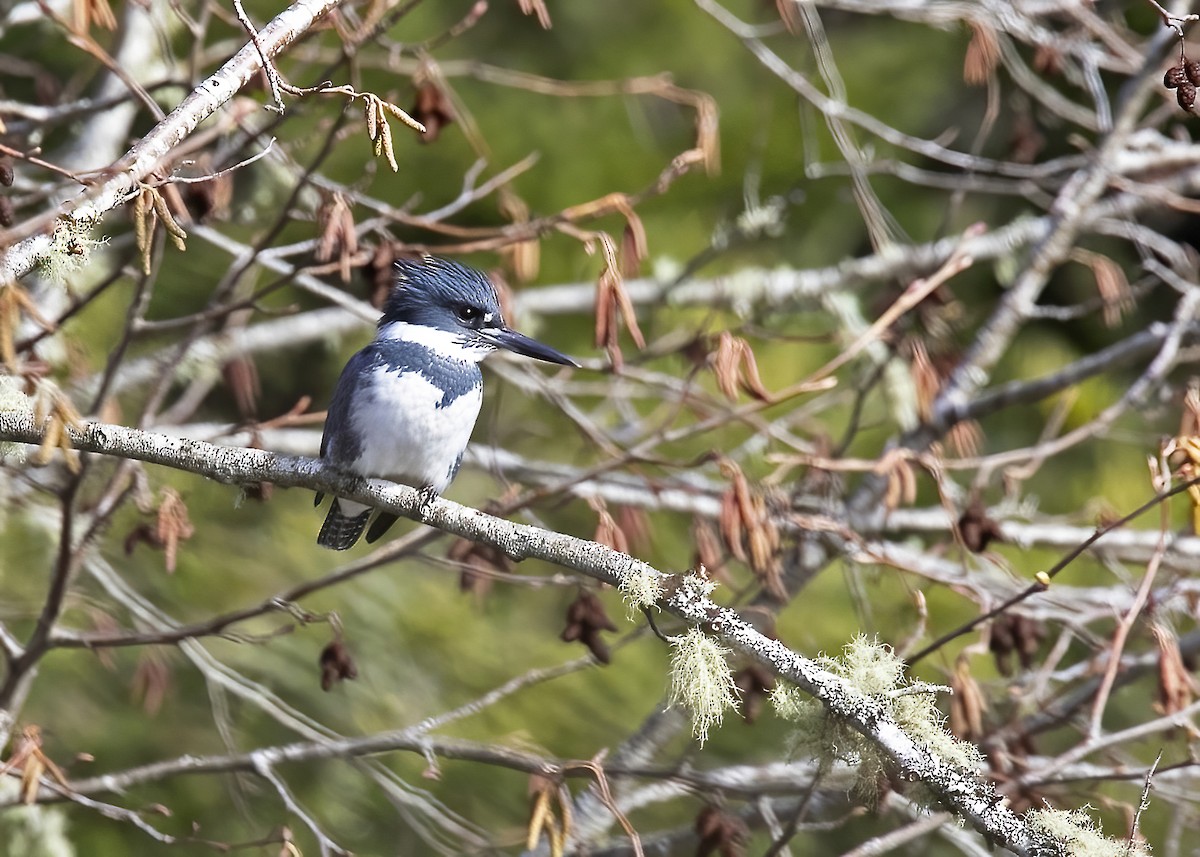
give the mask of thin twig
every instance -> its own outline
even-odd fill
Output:
[[[256,29],[243,8],[242,0],[233,0],[233,5],[239,21],[248,34],[258,53],[261,61],[261,71],[265,76],[269,85],[274,105],[266,105],[268,109],[272,109],[282,114],[285,110],[280,91],[280,76],[267,54]]]

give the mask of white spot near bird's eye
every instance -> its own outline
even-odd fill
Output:
[[[495,349],[482,341],[466,339],[460,332],[452,332],[406,322],[392,322],[382,326],[376,335],[376,339],[415,343],[424,347],[441,356],[466,362],[479,362]]]

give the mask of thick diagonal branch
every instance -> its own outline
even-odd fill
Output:
[[[571,569],[621,588],[634,575],[657,578],[661,594],[656,606],[688,622],[700,625],[730,646],[756,660],[820,700],[831,711],[873,741],[894,762],[902,777],[924,782],[951,808],[984,834],[1021,855],[1057,855],[1062,853],[1058,845],[1031,831],[1022,818],[1001,804],[991,786],[935,755],[893,720],[879,700],[861,693],[814,662],[759,632],[736,613],[713,602],[694,578],[686,574],[665,574],[630,556],[594,542],[532,526],[507,521],[441,498],[427,502],[415,488],[342,475],[316,459],[277,455],[267,451],[221,446],[113,425],[90,423],[70,432],[71,443],[80,451],[143,461],[193,473],[228,484],[271,482],[284,487],[302,487],[369,504],[463,537],[499,548],[515,560],[535,558]],[[35,444],[43,441],[43,431],[30,412],[0,411],[0,440]]]

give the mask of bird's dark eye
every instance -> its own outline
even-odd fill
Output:
[[[464,304],[456,307],[456,315],[461,322],[471,323],[478,321],[482,317],[482,312],[478,307],[470,305]]]

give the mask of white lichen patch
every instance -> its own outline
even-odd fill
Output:
[[[786,224],[785,217],[788,204],[783,197],[770,197],[765,203],[758,204],[748,199],[746,209],[736,218],[736,228],[741,238],[749,240],[760,240],[764,238],[777,238],[784,234]]]
[[[974,772],[982,766],[984,759],[978,748],[972,743],[958,739],[945,729],[945,718],[934,704],[935,699],[931,694],[920,697],[905,697],[897,700],[894,709],[894,716],[898,723],[916,740],[922,743],[935,755],[956,766]]]
[[[0,412],[7,412],[28,413],[32,411],[32,404],[30,399],[23,391],[17,380],[11,376],[5,375],[0,375]]]
[[[10,376],[0,374],[0,412],[23,413],[32,413],[32,401],[22,390],[17,380]],[[0,460],[18,463],[25,461],[27,446],[20,443],[0,442]]]
[[[686,609],[691,605],[695,605],[693,609],[697,609],[701,612],[705,612],[708,605],[703,603],[708,601],[709,597],[718,586],[717,581],[709,577],[707,570],[702,563],[698,568],[684,575],[680,581],[676,598]]]
[[[723,290],[733,312],[740,318],[749,318],[757,305],[763,300],[766,290],[762,271],[754,270],[735,271],[722,280]]]
[[[694,737],[703,745],[711,728],[720,724],[726,711],[737,708],[737,689],[727,659],[728,651],[698,628],[693,627],[686,633],[672,640],[670,705],[682,705],[692,713]]]
[[[1052,837],[1062,843],[1071,857],[1150,857],[1151,851],[1147,845],[1134,841],[1111,839],[1104,836],[1099,826],[1088,813],[1086,808],[1071,810],[1039,809],[1031,811],[1026,815],[1031,828]]]
[[[656,256],[653,261],[652,277],[656,282],[663,283],[673,282],[681,276],[685,269],[683,264],[675,258],[667,256]]]

